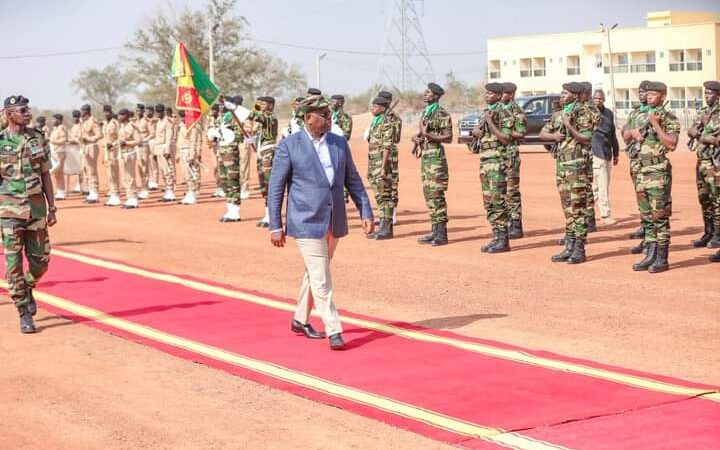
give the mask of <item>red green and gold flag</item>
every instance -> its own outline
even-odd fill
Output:
[[[202,68],[187,50],[183,43],[179,42],[176,47],[172,67],[172,76],[177,78],[176,109],[185,111],[185,124],[189,128],[196,124],[218,99],[220,95],[220,91],[207,75]]]

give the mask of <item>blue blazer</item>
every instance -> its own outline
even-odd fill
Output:
[[[321,162],[306,131],[302,130],[293,134],[282,140],[276,148],[269,182],[268,203],[271,230],[283,229],[282,208],[286,188],[288,193],[287,227],[286,235],[297,238],[323,238],[329,229],[335,237],[340,238],[348,234],[347,216],[344,198],[344,186],[348,191],[350,196],[360,212],[363,219],[373,219],[372,207],[361,178],[354,164],[348,143],[345,138],[331,133],[326,133],[326,140],[334,169],[334,178],[332,186],[328,181]]]

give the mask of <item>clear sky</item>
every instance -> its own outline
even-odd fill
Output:
[[[22,1],[0,0],[0,97],[20,93],[30,97],[36,106],[66,108],[81,103],[69,83],[78,71],[91,67],[103,67],[116,62],[122,50],[52,57],[8,59],[4,57],[116,47],[124,45],[152,12],[159,10],[171,14],[172,8],[199,7],[206,3],[201,0],[28,0]],[[429,53],[485,51],[487,38],[510,35],[576,31],[598,28],[600,22],[619,23],[619,27],[645,26],[645,12],[670,9],[720,12],[720,0],[599,0],[505,0],[500,2],[476,0],[423,0],[416,3]],[[392,0],[267,0],[255,1],[239,0],[236,12],[249,20],[251,36],[259,40],[294,43],[298,45],[369,52],[381,52]],[[371,55],[352,55],[329,52],[322,62],[322,89],[331,92],[358,93],[377,81],[379,57]],[[485,54],[479,53],[468,56],[432,56],[432,64],[437,79],[441,81],[450,70],[460,79],[473,83],[483,78],[485,67]],[[315,51],[257,43],[290,63],[297,64],[305,71],[309,84],[315,85]]]

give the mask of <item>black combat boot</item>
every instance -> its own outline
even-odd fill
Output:
[[[648,247],[646,241],[642,240],[636,247],[631,248],[630,253],[633,254],[639,254],[646,253],[647,247]]]
[[[564,262],[568,260],[572,254],[575,244],[575,239],[571,237],[564,237],[565,245],[565,249],[560,253],[552,256],[551,261],[554,262]]]
[[[718,251],[718,252],[708,257],[709,261],[714,263],[719,262],[720,262],[720,251]]]
[[[430,233],[421,237],[417,239],[417,242],[421,244],[431,244],[432,242],[435,238],[437,234],[438,224],[432,224],[432,229]]]
[[[652,264],[648,269],[648,272],[653,273],[658,273],[666,271],[669,269],[668,259],[669,245],[667,244],[659,245],[658,243],[657,248],[657,255],[654,262]]]
[[[585,240],[583,239],[575,239],[574,245],[570,256],[567,260],[567,264],[578,264],[582,263],[586,261]]]
[[[510,251],[509,239],[509,235],[507,231],[497,230],[497,239],[495,244],[491,246],[487,249],[487,253],[501,253]]]
[[[713,227],[713,233],[711,238],[707,245],[708,248],[720,248],[720,229]]]
[[[375,231],[365,236],[369,239],[376,239],[377,234],[383,229],[384,224],[385,220],[381,218],[376,226],[376,227]]]
[[[440,246],[447,245],[448,243],[447,226],[447,222],[442,222],[437,224],[437,232],[435,237],[430,244],[433,246]]]
[[[497,242],[498,237],[498,233],[497,229],[493,229],[493,233],[492,238],[487,244],[481,247],[481,252],[486,253],[487,253],[490,247],[494,246]]]
[[[657,257],[658,249],[657,242],[650,242],[647,246],[647,252],[645,257],[639,262],[633,265],[633,271],[644,271],[648,269],[655,261]]]
[[[512,219],[509,221],[508,232],[508,237],[511,239],[517,239],[525,237],[523,231],[522,223],[521,219]]]
[[[698,239],[692,241],[692,246],[696,248],[706,247],[713,237],[714,231],[714,224],[712,219],[704,218],[704,234]]]
[[[387,240],[393,238],[393,231],[392,218],[382,220],[383,225],[375,235],[375,240]]]
[[[644,238],[645,234],[644,229],[642,226],[640,228],[630,234],[629,237],[631,239],[639,239]]]
[[[561,237],[563,238],[558,239],[557,244],[562,246],[566,245],[566,237]]]
[[[32,315],[28,310],[27,305],[23,305],[18,308],[19,313],[20,317],[20,326],[21,332],[27,334],[36,332],[36,328]]]
[[[595,211],[591,210],[589,213],[588,217],[586,218],[587,230],[588,233],[595,232],[597,231],[597,226],[596,222]]]
[[[32,293],[32,289],[28,288],[27,289],[29,301],[27,305],[28,312],[33,316],[35,316],[37,312],[37,304]]]

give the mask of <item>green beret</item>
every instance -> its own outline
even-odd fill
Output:
[[[720,91],[720,82],[712,80],[703,83],[704,88],[710,90],[716,91]]]
[[[651,81],[647,83],[646,91],[651,91],[666,92],[667,90],[667,85],[661,82],[655,81]]]
[[[305,99],[300,103],[299,108],[303,114],[323,109],[329,108],[329,102],[324,96],[320,95],[311,95]]]
[[[582,93],[585,89],[584,88],[580,83],[574,82],[567,82],[569,83],[564,83],[562,86],[563,89],[574,94],[578,94]]]
[[[498,94],[502,94],[504,87],[505,86],[501,83],[491,82],[492,83],[488,83],[484,86],[486,91]]]
[[[647,80],[643,80],[639,85],[639,90],[647,91],[647,84],[650,82]]]
[[[27,105],[29,103],[29,99],[21,95],[12,95],[14,96],[7,97],[4,102],[4,108],[19,106]]]
[[[436,95],[440,96],[444,95],[445,92],[443,88],[439,85],[433,82],[429,83],[428,83],[427,87],[430,91]]]
[[[512,93],[516,92],[518,86],[511,82],[504,82],[506,83],[502,83],[503,89],[503,93]]]
[[[379,96],[375,98],[374,98],[372,102],[373,105],[384,106],[382,107],[387,107],[390,103],[388,99],[384,97]]]

